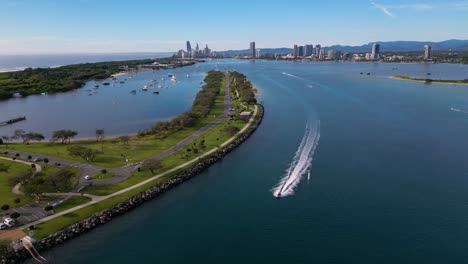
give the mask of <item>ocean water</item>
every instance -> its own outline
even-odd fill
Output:
[[[175,53],[159,52],[154,53],[146,52],[142,52],[140,53],[95,53],[73,54],[60,54],[38,55],[0,55],[0,72],[4,72],[22,70],[29,67],[35,68],[40,67],[55,67],[72,64],[97,62],[141,59],[153,58],[170,57]]]
[[[104,226],[45,253],[45,257],[56,263],[343,263],[465,263],[468,258],[468,162],[468,86],[427,84],[389,79],[391,75],[425,76],[427,72],[449,79],[468,78],[468,66],[454,65],[338,63],[305,63],[262,61],[221,60],[208,62],[196,68],[184,68],[193,74],[211,69],[237,70],[247,75],[260,91],[266,112],[263,123],[248,141],[200,175],[152,201]],[[310,160],[312,172],[308,181],[306,172],[295,174],[299,183],[284,198],[276,199],[272,191],[289,172],[305,161]],[[315,153],[301,154],[305,148],[301,141],[319,133]]]

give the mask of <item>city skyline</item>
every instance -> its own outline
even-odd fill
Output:
[[[199,39],[217,51],[242,49],[254,38],[258,47],[289,47],[296,43],[305,43],[318,38],[323,46],[339,45],[360,45],[371,42],[404,40],[425,41],[439,41],[449,39],[468,39],[468,33],[462,26],[468,23],[468,1],[451,1],[444,3],[433,1],[418,2],[396,0],[363,1],[337,4],[323,2],[317,3],[306,3],[300,8],[273,5],[265,0],[252,3],[243,0],[228,10],[220,8],[212,1],[206,0],[200,1],[189,9],[183,8],[185,1],[174,3],[164,3],[149,1],[138,1],[130,6],[123,1],[103,1],[95,2],[84,0],[74,2],[64,1],[49,1],[45,2],[4,0],[0,14],[0,23],[11,26],[2,28],[3,33],[0,37],[0,54],[76,53],[97,52],[175,52],[189,40]],[[295,26],[299,23],[307,27],[321,25],[326,25],[334,30],[317,33],[305,33]],[[310,15],[314,10],[325,9],[333,7],[334,13],[318,12]],[[242,8],[242,2],[249,3],[250,9]],[[200,16],[199,13],[212,13],[214,16]],[[188,23],[191,30],[187,30]]]

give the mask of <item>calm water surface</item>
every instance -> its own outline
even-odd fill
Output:
[[[237,70],[246,74],[259,89],[266,108],[264,122],[247,142],[201,175],[137,209],[87,234],[44,254],[55,263],[345,263],[465,263],[468,258],[468,108],[468,86],[440,85],[394,80],[387,77],[399,74],[422,76],[431,71],[433,78],[468,78],[467,66],[449,65],[334,63],[305,63],[225,60],[205,63],[199,68],[179,69],[193,76],[213,68]],[[304,134],[306,122],[321,121],[321,137],[313,161],[313,173],[309,182],[304,178],[293,195],[280,200],[274,199],[271,192],[291,162]],[[173,88],[195,93],[197,80],[192,88]],[[140,104],[133,108],[137,111],[145,105]],[[122,88],[108,87],[114,91]],[[363,76],[359,72],[372,73]]]

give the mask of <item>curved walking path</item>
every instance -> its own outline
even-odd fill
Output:
[[[171,173],[184,168],[194,163],[200,159],[209,155],[210,155],[218,150],[218,147],[217,147],[193,159],[171,169],[131,186],[121,190],[105,196],[96,196],[93,200],[89,202],[49,216],[27,224],[19,227],[23,229],[31,225],[37,225],[56,218],[75,211],[89,206],[108,199],[119,195],[127,192],[151,182],[156,180]],[[223,147],[229,144],[236,139],[237,136],[246,131],[253,122],[258,112],[258,106],[255,106],[254,112],[248,123],[235,135],[230,138],[220,145]]]
[[[38,164],[25,161],[16,159],[14,160],[11,158],[0,157],[0,159],[14,162],[21,163],[26,165],[30,165],[34,164],[35,166],[35,172],[31,177],[31,178],[35,176],[38,172],[42,171],[42,167],[39,165]],[[24,192],[19,191],[22,184],[21,182],[20,182],[13,187],[12,191],[14,194],[21,195],[25,195]]]

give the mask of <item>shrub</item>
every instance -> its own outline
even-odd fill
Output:
[[[29,160],[33,159],[32,158],[32,156],[30,155],[26,158]]]
[[[7,204],[3,204],[5,205],[2,205],[1,210],[5,211],[9,209],[11,207]]]
[[[47,163],[49,162],[49,159],[48,158],[44,158],[44,163],[48,164]]]
[[[21,199],[19,198],[17,198],[15,199],[14,200],[15,203],[20,203],[21,201]]]
[[[102,169],[101,172],[102,174],[106,174],[107,173],[107,169]]]
[[[10,214],[10,217],[14,219],[16,219],[21,216],[20,215],[18,212],[12,212],[14,213]]]
[[[31,164],[31,166],[34,170],[36,168],[36,164]]]
[[[43,209],[46,211],[52,211],[53,210],[53,206],[49,205],[48,205]]]

